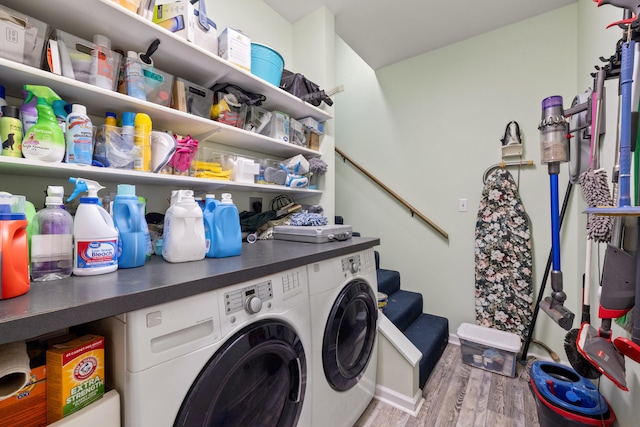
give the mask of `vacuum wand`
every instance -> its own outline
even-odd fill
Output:
[[[545,297],[539,307],[553,320],[566,331],[571,329],[575,315],[563,305],[567,296],[563,289],[563,279],[560,262],[560,234],[558,184],[558,179],[560,163],[568,161],[568,124],[563,113],[562,96],[551,96],[542,101],[542,120],[539,126],[541,141],[541,154],[542,164],[547,163],[550,180],[550,196],[552,240],[552,261],[551,282],[552,292],[551,296]]]

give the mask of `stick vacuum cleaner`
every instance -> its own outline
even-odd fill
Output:
[[[567,295],[563,290],[563,279],[560,262],[560,236],[558,176],[561,162],[568,162],[569,153],[567,136],[568,132],[568,124],[563,113],[563,100],[561,96],[552,96],[542,100],[542,120],[539,126],[541,142],[541,160],[543,164],[547,164],[550,178],[550,194],[552,245],[552,264],[551,279],[552,295],[544,298],[539,307],[560,326],[567,331],[571,329],[575,315],[563,305]]]

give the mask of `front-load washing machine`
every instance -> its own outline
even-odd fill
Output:
[[[352,427],[375,395],[377,362],[377,282],[373,249],[308,265],[310,310],[312,322],[313,380],[312,389],[313,404],[312,409],[312,426],[316,427]]]
[[[305,266],[251,281],[139,310],[97,322],[92,326],[107,337],[108,377],[122,396],[123,427],[127,427],[272,426],[285,427],[310,426],[311,406],[310,382],[311,342],[307,279]]]

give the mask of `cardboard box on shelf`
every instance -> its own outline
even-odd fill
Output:
[[[44,346],[39,342],[33,341],[27,343],[27,350],[30,360],[31,372],[28,384],[12,396],[0,401],[0,427],[13,427],[17,426],[26,427],[43,427],[47,425],[46,410],[46,370]]]
[[[181,0],[170,2],[156,3],[153,14],[153,22],[200,47],[207,51],[216,55],[218,54],[218,38],[217,27],[214,21],[207,16],[205,21],[207,24],[208,28],[204,28],[199,22],[199,10],[189,1]]]
[[[232,28],[225,28],[219,37],[218,49],[218,53],[220,57],[248,71],[251,71],[251,39],[246,35]]]

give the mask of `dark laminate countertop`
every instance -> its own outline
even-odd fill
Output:
[[[145,307],[170,301],[301,266],[378,246],[380,242],[377,238],[354,237],[346,241],[317,244],[292,242],[279,240],[259,241],[253,244],[243,244],[242,254],[236,257],[172,264],[166,262],[159,256],[155,256],[142,267],[131,269],[122,269],[108,274],[82,277],[78,276],[50,282],[32,282],[30,292],[18,297],[0,301],[0,344],[19,340],[28,339],[53,331]]]

